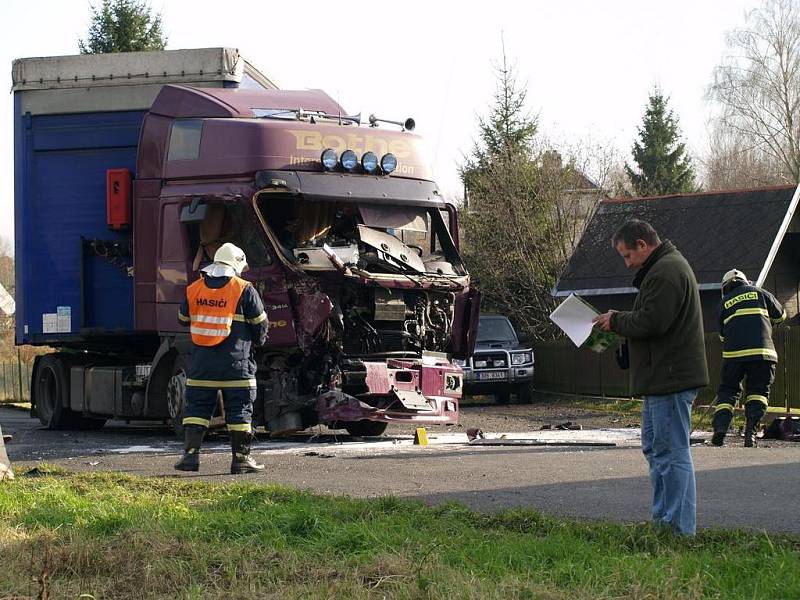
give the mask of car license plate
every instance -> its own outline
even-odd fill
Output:
[[[482,372],[477,373],[477,380],[505,380],[507,377],[507,372]]]

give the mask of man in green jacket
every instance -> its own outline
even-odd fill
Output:
[[[635,219],[627,222],[613,235],[612,244],[630,269],[639,269],[632,284],[639,290],[632,311],[608,311],[594,320],[601,329],[614,332],[627,339],[629,344],[632,394],[644,397],[642,416],[642,450],[649,464],[653,490],[652,517],[654,522],[668,526],[676,533],[694,535],[696,528],[696,497],[694,469],[689,444],[692,404],[699,388],[709,384],[699,292],[692,268],[669,240],[662,242],[650,223]]]

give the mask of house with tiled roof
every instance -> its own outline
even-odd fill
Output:
[[[754,189],[709,192],[640,198],[607,198],[601,201],[553,291],[555,297],[565,297],[572,293],[584,298],[602,312],[609,309],[627,310],[631,308],[637,290],[631,284],[636,271],[627,270],[610,241],[615,231],[628,219],[637,218],[650,222],[663,240],[670,239],[693,267],[699,285],[706,331],[717,331],[716,311],[723,273],[737,267],[758,285],[772,292],[785,307],[789,325],[800,325],[800,217],[796,213],[800,187],[792,185]]]

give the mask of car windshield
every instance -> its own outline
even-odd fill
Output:
[[[509,321],[505,319],[493,318],[481,318],[479,322],[477,342],[498,341],[504,341],[513,342],[517,341],[515,333]]]

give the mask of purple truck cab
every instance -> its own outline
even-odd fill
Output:
[[[104,280],[109,297],[85,289],[85,264],[74,283],[81,321],[64,332],[18,330],[18,343],[45,343],[80,352],[56,352],[36,362],[32,383],[36,415],[49,427],[103,422],[105,418],[171,419],[179,429],[192,344],[175,318],[187,284],[195,280],[221,243],[232,242],[245,249],[251,269],[245,274],[263,298],[270,325],[267,345],[256,350],[258,395],[254,419],[272,433],[294,431],[320,423],[348,429],[353,435],[377,435],[391,422],[456,424],[464,374],[450,359],[468,357],[474,346],[479,297],[458,254],[458,229],[456,209],[442,198],[431,176],[422,140],[411,132],[381,125],[380,119],[363,126],[323,92],[164,84],[141,119],[133,173],[131,228],[114,232],[114,239],[131,247],[128,277]],[[129,326],[108,327],[96,307],[116,296],[127,303]],[[112,156],[103,164],[109,169],[124,167]],[[18,253],[24,272],[27,253]],[[102,237],[87,231],[79,239]],[[92,318],[101,326],[86,327]]]

